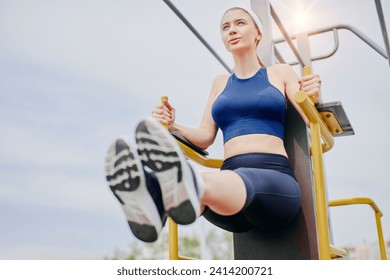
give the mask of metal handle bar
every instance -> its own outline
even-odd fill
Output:
[[[333,26],[322,28],[317,29],[307,32],[308,36],[318,35],[324,33],[332,31],[334,35],[335,45],[332,51],[325,55],[312,58],[312,60],[317,60],[327,58],[333,55],[337,51],[339,44],[338,34],[338,30],[343,29],[349,30],[363,41],[383,57],[388,60],[388,56],[385,50],[376,43],[362,32],[358,29],[350,25],[346,24],[339,24]],[[286,42],[286,38],[281,38],[274,40],[275,45],[281,43]],[[294,65],[300,63],[299,61],[294,61],[289,65]],[[292,35],[289,39],[293,40],[296,39],[296,35]]]

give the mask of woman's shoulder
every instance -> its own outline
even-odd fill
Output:
[[[213,90],[215,93],[219,93],[223,91],[223,90],[226,86],[227,82],[231,75],[226,74],[222,74],[215,77],[213,83]]]
[[[277,64],[267,67],[269,75],[278,77],[286,82],[292,80],[296,80],[297,75],[294,70],[293,67],[288,64]]]
[[[212,83],[217,84],[226,84],[227,81],[231,75],[226,74],[223,74],[219,75],[214,78],[214,82]]]
[[[279,64],[277,64],[267,67],[268,71],[278,72],[279,74],[286,73],[286,74],[291,72],[294,69],[289,64],[281,63]]]
[[[214,99],[219,96],[220,93],[222,93],[226,86],[230,75],[224,74],[223,74],[215,77],[213,81],[210,94],[213,98]]]

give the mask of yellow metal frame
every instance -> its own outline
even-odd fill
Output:
[[[317,223],[318,242],[319,250],[319,259],[331,259],[328,218],[324,178],[322,154],[332,148],[334,144],[333,137],[330,133],[317,110],[304,91],[298,91],[295,96],[295,100],[304,112],[310,123],[311,151],[314,183],[315,204]],[[325,142],[322,144],[321,139]]]
[[[319,258],[324,260],[329,259],[337,255],[337,251],[344,253],[330,244],[329,234],[328,213],[327,211],[328,207],[325,188],[324,171],[322,158],[322,154],[328,151],[333,147],[334,143],[332,132],[339,133],[337,128],[338,124],[331,122],[326,123],[323,118],[324,116],[319,113],[315,107],[312,99],[310,99],[304,91],[298,91],[295,96],[296,101],[308,119],[310,123],[311,152],[314,182],[315,204],[317,223],[319,254]],[[369,204],[374,210],[376,214],[377,227],[382,259],[386,259],[386,254],[382,229],[380,218],[382,213],[373,201],[369,198],[354,198],[350,199],[341,199],[330,202],[329,206],[336,206],[354,204]],[[309,66],[304,66],[304,75],[312,74]]]
[[[215,159],[204,157],[206,156],[201,155],[192,149],[181,142],[177,141],[182,150],[186,157],[190,159],[203,166],[211,168],[219,168],[222,166],[223,160],[219,159]],[[192,258],[187,257],[179,256],[178,241],[178,225],[174,221],[169,218],[169,260],[191,260]]]
[[[168,218],[168,231],[169,253],[169,260],[189,260],[194,259],[189,257],[181,256],[179,254],[178,229],[178,225],[170,218]],[[218,159],[214,159],[208,158],[198,153],[192,149],[181,142],[177,141],[179,145],[186,157],[194,161],[203,166],[211,168],[221,168],[223,160]],[[168,96],[162,96],[160,100],[162,104],[164,100],[169,100]],[[164,126],[168,129],[170,127]]]
[[[168,219],[169,225],[169,237],[168,235],[169,243],[169,259],[172,260],[191,260],[194,258],[179,256],[178,247],[178,225],[170,218]]]
[[[332,135],[335,135],[343,133],[343,130],[333,112],[320,112],[320,114],[322,118],[326,124]]]
[[[375,212],[380,250],[382,259],[387,259],[385,245],[380,217],[383,215],[376,204],[369,198],[355,198],[334,200],[327,203],[325,181],[324,177],[323,154],[333,148],[334,144],[333,136],[342,132],[341,128],[332,112],[329,117],[329,113],[323,114],[319,113],[315,107],[315,98],[309,98],[304,91],[298,91],[295,95],[295,99],[297,103],[303,111],[310,123],[310,132],[311,144],[310,151],[312,159],[312,164],[314,183],[315,205],[318,239],[319,259],[324,260],[345,256],[347,252],[330,244],[328,217],[328,206],[338,206],[356,204],[369,204]],[[223,160],[217,159],[210,159],[198,153],[179,141],[177,141],[186,156],[190,159],[205,167],[214,168],[220,168],[222,164]],[[191,258],[178,256],[178,225],[169,218],[169,259],[174,260],[186,260]],[[310,75],[311,71],[310,67],[306,66],[303,69],[304,75]],[[165,95],[161,100],[168,99]]]
[[[370,206],[373,210],[375,214],[376,225],[377,227],[378,240],[380,251],[381,259],[383,260],[387,260],[387,256],[384,237],[383,236],[383,231],[382,227],[381,218],[383,214],[379,208],[373,200],[369,198],[363,197],[358,197],[354,198],[351,198],[341,199],[329,201],[329,206],[332,207],[338,206],[353,205],[366,204]]]
[[[223,160],[219,159],[208,158],[202,155],[201,155],[186,145],[179,141],[177,141],[177,142],[182,150],[186,157],[205,167],[212,168],[219,168],[222,166]]]

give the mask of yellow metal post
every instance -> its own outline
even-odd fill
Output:
[[[169,227],[168,228],[168,232],[169,252],[169,259],[172,260],[189,260],[192,258],[183,257],[179,256],[178,241],[178,225],[170,218],[168,218]],[[162,96],[161,99],[161,104],[165,100],[169,101],[168,100],[168,96]],[[211,161],[211,165],[215,165],[214,160],[209,161],[209,165]],[[168,129],[170,128],[166,125],[163,125]],[[177,143],[181,146],[183,145],[179,142]],[[189,150],[189,148],[186,149]]]
[[[379,243],[381,258],[383,260],[387,260],[387,257],[385,243],[383,235],[383,232],[381,220],[381,213],[377,212],[376,211],[375,216],[377,228],[378,239]]]
[[[314,172],[315,196],[316,209],[317,223],[318,233],[319,251],[319,255],[320,259],[330,259],[330,245],[329,230],[327,208],[323,168],[322,153],[321,140],[320,127],[318,123],[310,123],[310,131],[312,143],[311,144],[312,163]]]
[[[304,66],[302,70],[304,76],[307,76],[312,74],[312,71],[310,66]],[[309,99],[310,100],[312,104],[318,103],[316,99],[312,96],[310,96]]]
[[[178,254],[178,225],[170,218],[168,218],[169,227],[168,230],[169,234],[168,238],[169,246],[169,259],[172,260],[177,260],[179,259]],[[162,96],[161,99],[161,103],[163,103],[165,99],[166,100],[168,101],[168,96]],[[163,125],[168,129],[170,128],[166,125]]]
[[[315,205],[317,222],[318,236],[319,258],[325,260],[331,258],[328,217],[324,175],[323,161],[322,154],[333,147],[333,138],[315,107],[314,108],[315,98],[310,99],[304,91],[298,91],[295,96],[295,99],[306,115],[310,123],[311,151],[313,171],[315,194]],[[304,75],[308,75],[311,74],[311,68],[306,66],[303,70]],[[324,145],[322,145],[322,139],[324,139]]]
[[[179,259],[178,252],[178,225],[170,218],[168,219],[169,225],[169,259],[172,260],[177,260]]]

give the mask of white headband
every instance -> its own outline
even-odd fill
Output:
[[[232,9],[236,8],[241,9],[248,13],[251,16],[260,32],[263,36],[263,31],[264,31],[262,22],[259,17],[253,10],[249,9],[239,6],[233,8]]]

